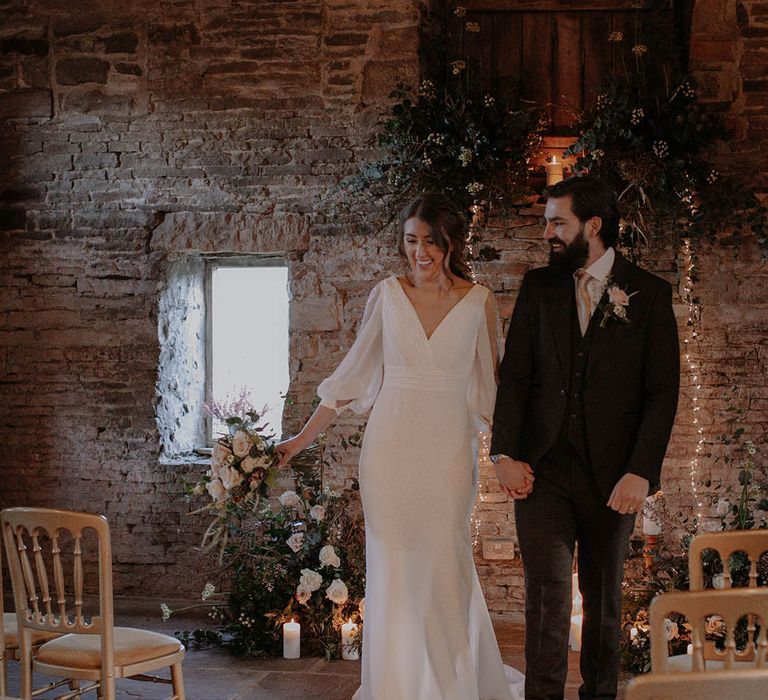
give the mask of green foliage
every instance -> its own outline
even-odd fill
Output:
[[[618,32],[609,37],[610,50],[621,70],[605,82],[593,111],[583,116],[578,125],[580,137],[566,152],[577,157],[576,172],[588,172],[609,181],[619,193],[622,216],[626,223],[622,241],[631,251],[655,238],[719,239],[725,234],[749,228],[764,248],[768,248],[768,210],[760,204],[752,190],[741,179],[719,173],[707,156],[726,135],[720,118],[704,110],[698,101],[697,85],[691,75],[683,71],[668,46],[654,45],[653,26],[641,35],[639,21],[632,58],[627,66],[620,47],[624,39]]]

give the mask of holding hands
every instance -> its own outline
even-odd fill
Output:
[[[516,460],[502,455],[499,459],[495,458],[494,465],[496,476],[500,484],[502,491],[515,500],[520,500],[526,498],[532,491],[535,478],[533,471],[528,463]]]

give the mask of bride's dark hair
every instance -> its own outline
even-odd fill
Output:
[[[467,262],[466,239],[466,221],[460,210],[451,199],[442,193],[428,192],[418,196],[401,211],[398,241],[398,249],[401,256],[406,257],[404,245],[404,225],[409,218],[417,218],[425,222],[430,227],[435,243],[445,255],[443,265],[446,272],[468,281],[472,281],[471,271]]]

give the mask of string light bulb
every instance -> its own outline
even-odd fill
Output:
[[[684,356],[691,381],[692,393],[691,399],[693,416],[693,424],[696,430],[696,446],[689,464],[689,474],[696,513],[694,524],[694,535],[697,531],[703,515],[703,504],[697,487],[699,463],[706,441],[704,430],[699,418],[700,407],[701,373],[701,365],[696,362],[695,357],[701,357],[699,346],[700,305],[695,302],[693,294],[693,272],[695,266],[690,238],[684,238],[682,247],[683,259],[685,267],[683,282],[683,298],[688,308],[688,314],[686,335],[683,341],[684,347]]]

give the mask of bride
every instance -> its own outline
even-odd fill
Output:
[[[318,386],[321,403],[299,435],[278,445],[282,467],[326,429],[345,407],[362,414],[372,408],[360,456],[359,479],[366,526],[366,615],[363,639],[362,683],[353,700],[509,700],[523,697],[521,673],[503,665],[473,561],[470,537],[470,517],[477,490],[476,433],[489,430],[496,389],[496,308],[489,289],[472,283],[466,259],[465,222],[457,207],[443,194],[423,194],[402,211],[398,248],[409,269],[405,275],[386,278],[372,289],[356,341],[335,372]],[[519,489],[529,486],[530,474],[519,473]]]

